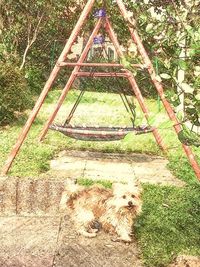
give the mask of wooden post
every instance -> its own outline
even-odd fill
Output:
[[[81,67],[80,66],[76,66],[71,74],[69,79],[65,87],[64,88],[56,106],[53,112],[46,123],[39,137],[39,141],[43,140],[47,132],[50,125],[53,121],[57,114],[68,92],[76,77],[76,73],[80,70]],[[83,62],[85,59],[93,42],[94,37],[96,36],[102,24],[102,18],[100,18],[97,23],[86,45],[78,61],[78,63],[83,63]]]
[[[164,92],[162,85],[156,78],[156,74],[153,66],[147,54],[140,38],[137,32],[134,28],[134,27],[130,26],[130,22],[129,20],[127,11],[125,6],[122,0],[116,0],[117,3],[120,9],[122,15],[128,24],[129,30],[132,38],[138,48],[138,50],[143,58],[144,64],[148,66],[148,71],[153,82],[158,92],[169,117],[174,123],[174,128],[177,134],[182,130],[182,129],[176,116],[170,104],[165,97]],[[190,147],[183,144],[182,145],[184,150],[187,156],[190,163],[193,168],[198,179],[200,180],[200,168]]]
[[[2,175],[6,175],[10,168],[12,164],[12,163],[16,156],[28,133],[45,99],[60,69],[60,68],[59,64],[56,64],[52,71],[48,80],[45,85],[43,90],[34,107],[22,131],[19,136],[17,141],[12,150],[3,168],[1,173]],[[65,59],[70,50],[80,31],[88,15],[94,4],[95,0],[89,0],[87,4],[86,4],[82,13],[77,23],[60,56],[58,60],[58,62],[63,62]]]
[[[134,77],[132,73],[128,71],[125,72],[128,74],[128,78],[134,92],[142,110],[144,113],[144,115],[147,120],[148,121],[150,117],[150,114],[148,109],[146,105],[143,97],[138,86]],[[119,56],[119,57],[123,57],[124,56],[119,43],[116,37],[112,27],[107,17],[106,22],[106,28],[112,41]],[[166,150],[166,146],[165,146],[159,133],[157,129],[156,128],[153,130],[153,134],[159,146],[160,147],[164,150]]]

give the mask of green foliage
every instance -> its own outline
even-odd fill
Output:
[[[144,185],[143,204],[143,211],[135,226],[135,230],[138,242],[142,250],[143,258],[145,265],[149,267],[167,266],[176,256],[180,254],[199,255],[199,236],[200,226],[199,221],[200,199],[200,189],[199,185],[187,186],[183,188],[168,187],[164,187],[152,185]]]
[[[29,108],[32,104],[32,100],[28,85],[23,75],[19,70],[18,68],[10,64],[1,64],[0,67],[0,85],[1,83],[0,92],[0,125],[3,125],[7,123],[11,122],[17,118],[18,113],[22,112],[24,109]]]
[[[188,146],[195,145],[193,146],[199,147],[200,145],[200,136],[194,132],[190,130],[183,124],[182,127],[184,128],[178,133],[178,137],[181,142],[182,143]]]
[[[90,179],[83,178],[79,178],[81,179],[78,179],[78,183],[81,185],[86,186],[88,187],[93,185],[95,184],[99,184],[105,187],[106,188],[111,188],[112,184],[110,181],[106,180],[99,180],[95,181]]]
[[[43,88],[43,82],[45,78],[43,76],[42,70],[38,68],[34,67],[27,67],[25,71],[25,77],[27,81],[28,85],[30,89],[33,94],[39,94]]]

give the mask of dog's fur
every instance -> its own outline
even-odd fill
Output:
[[[98,185],[87,188],[78,185],[73,182],[68,182],[60,203],[60,209],[63,211],[68,210],[75,224],[78,233],[88,237],[95,237],[100,227],[107,232],[118,235],[118,239],[127,242],[131,242],[133,220],[141,211],[141,198],[140,200],[141,188],[136,181],[127,184],[115,183],[113,184],[112,189],[106,189]]]

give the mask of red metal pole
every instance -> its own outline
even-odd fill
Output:
[[[76,66],[93,67],[119,67],[124,68],[122,64],[112,63],[76,63],[60,62],[58,65],[61,67],[70,66],[68,67]],[[146,68],[145,65],[139,64],[132,64],[132,67],[144,69]]]
[[[156,78],[156,73],[148,55],[136,30],[128,24],[129,30],[131,34],[132,38],[136,44],[141,55],[144,61],[145,65],[147,65],[150,76],[159,94],[161,99],[170,119],[174,122],[174,128],[177,134],[182,130],[182,129],[176,116],[170,104],[165,97],[164,92],[162,85]],[[200,180],[200,168],[190,147],[186,146],[187,145],[182,144],[184,150],[187,156],[189,161],[195,172],[198,179]],[[116,0],[117,3],[123,16],[128,23],[128,14],[126,8],[122,0]]]
[[[150,114],[146,105],[143,97],[138,86],[132,73],[128,71],[125,72],[128,74],[128,78],[131,85],[140,105],[145,117],[147,120],[148,121],[150,117]],[[119,43],[116,37],[108,18],[106,20],[106,28],[109,35],[112,41],[119,56],[122,57],[124,56]],[[162,139],[157,129],[155,128],[153,131],[154,136],[159,146],[164,150],[166,150],[166,147],[162,140]]]
[[[16,156],[28,133],[31,127],[31,126],[35,119],[52,85],[61,67],[56,64],[52,71],[48,80],[45,85],[43,90],[34,107],[22,131],[7,160],[4,165],[1,173],[2,175],[6,175],[10,168],[12,164],[12,163]],[[70,50],[80,31],[88,15],[94,4],[95,0],[89,0],[87,4],[86,4],[80,17],[77,23],[60,56],[58,60],[58,62],[63,62],[65,59]]]
[[[46,123],[39,137],[39,141],[43,140],[47,132],[50,125],[53,121],[57,114],[68,92],[76,77],[77,72],[81,69],[80,68],[79,66],[76,66],[71,74],[67,83],[63,90],[61,95],[55,108],[53,112]],[[94,37],[96,36],[102,24],[102,18],[100,18],[97,23],[86,45],[78,61],[78,63],[82,63],[85,59],[93,42]]]
[[[87,72],[77,72],[75,73],[77,77],[126,77],[128,76],[127,73],[119,73],[111,72],[107,73],[103,72],[93,72],[95,73]]]

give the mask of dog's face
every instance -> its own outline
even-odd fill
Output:
[[[140,200],[141,188],[135,183],[127,183],[129,184],[114,183],[113,186],[113,202],[112,202],[118,209],[122,208],[126,208],[131,210],[134,209],[139,211],[141,207],[141,198]]]

